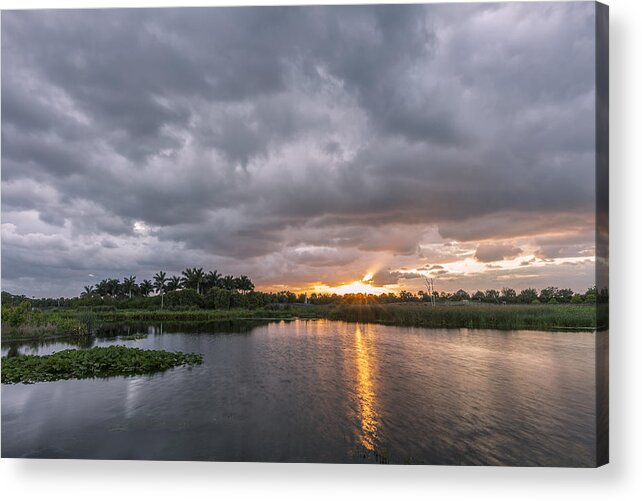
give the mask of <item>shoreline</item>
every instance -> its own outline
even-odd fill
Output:
[[[469,305],[461,306],[439,305],[434,307],[418,304],[383,305],[292,306],[277,310],[256,309],[218,310],[121,310],[99,311],[72,309],[37,312],[47,320],[41,324],[25,324],[16,328],[3,325],[0,341],[4,342],[21,341],[28,342],[73,337],[80,340],[93,336],[96,329],[113,324],[168,322],[198,324],[222,322],[262,322],[302,320],[326,320],[433,329],[470,329],[521,330],[563,332],[596,332],[608,330],[608,326],[598,325],[596,305]]]

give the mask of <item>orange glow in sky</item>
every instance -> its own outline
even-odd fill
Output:
[[[391,289],[384,287],[376,287],[361,281],[355,281],[348,284],[344,284],[334,287],[318,286],[314,292],[335,293],[340,295],[345,294],[355,293],[374,294],[379,294],[391,292],[393,291]]]

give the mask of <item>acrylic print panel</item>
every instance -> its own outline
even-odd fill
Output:
[[[608,462],[608,9],[593,2],[5,11],[2,15],[2,457],[594,467]]]

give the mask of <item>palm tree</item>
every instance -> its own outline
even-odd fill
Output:
[[[123,286],[125,291],[127,291],[130,299],[132,298],[132,292],[133,290],[136,286],[136,277],[132,275],[133,276],[125,277],[123,280]]]
[[[184,286],[188,288],[194,288],[200,295],[200,286],[203,279],[205,275],[202,268],[188,268],[182,272],[183,277],[182,281]]]
[[[142,295],[146,297],[153,291],[154,287],[154,286],[150,280],[144,280],[140,283],[139,288],[139,290]]]
[[[94,293],[94,286],[90,286],[84,286],[84,290],[81,294],[81,297],[89,297],[93,295]]]
[[[234,290],[236,286],[236,282],[234,277],[230,275],[227,275],[221,279],[221,283],[223,287],[224,288],[230,290]]]
[[[155,290],[161,295],[161,310],[164,306],[164,296],[166,285],[166,272],[161,271],[153,276]]]
[[[170,277],[168,280],[166,288],[167,291],[174,291],[179,289],[181,285],[181,281],[180,277],[174,275],[174,276]]]
[[[107,282],[107,291],[109,295],[114,296],[118,295],[121,289],[121,285],[119,279],[108,279]]]
[[[181,285],[185,288],[196,288],[191,286],[194,285],[194,279],[193,275],[192,270],[191,268],[186,268],[185,270],[181,272],[182,277],[181,278]]]
[[[203,282],[205,275],[203,268],[197,268],[199,269],[194,268],[193,271],[196,278],[197,286],[197,293],[200,293],[200,287],[202,282]]]
[[[237,287],[244,295],[248,292],[254,290],[254,285],[248,276],[242,275],[236,280]]]
[[[108,281],[107,279],[103,279],[98,283],[96,284],[95,289],[97,293],[101,298],[106,296],[109,292],[109,286]]]
[[[221,274],[218,273],[216,269],[207,273],[204,278],[204,288],[209,289],[216,287],[220,285]]]

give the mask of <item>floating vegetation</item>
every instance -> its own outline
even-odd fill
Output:
[[[204,357],[200,354],[154,350],[147,350],[122,346],[111,346],[77,350],[70,349],[43,356],[29,355],[2,358],[1,383],[31,383],[71,379],[95,378],[121,375],[125,376],[147,374],[164,371],[177,366],[194,366],[202,363]]]

